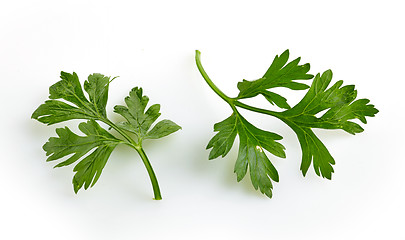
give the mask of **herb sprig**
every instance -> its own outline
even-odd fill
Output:
[[[246,120],[239,112],[238,108],[244,109],[278,118],[290,127],[297,135],[302,151],[301,172],[305,176],[311,164],[312,164],[316,174],[331,180],[335,161],[325,146],[312,130],[312,128],[333,129],[341,129],[353,135],[362,132],[363,128],[358,124],[349,120],[358,119],[363,123],[367,123],[366,117],[374,117],[379,111],[366,99],[356,99],[357,95],[354,85],[343,85],[343,81],[338,81],[329,88],[332,78],[332,71],[328,70],[315,76],[307,73],[310,69],[310,64],[299,65],[300,57],[288,63],[289,55],[289,50],[284,51],[280,56],[277,55],[263,77],[253,81],[243,80],[237,84],[239,91],[238,97],[230,98],[218,88],[207,75],[200,61],[200,52],[196,50],[195,60],[199,71],[206,82],[216,94],[229,104],[232,110],[231,116],[224,120],[214,125],[215,136],[209,142],[206,149],[211,149],[208,159],[214,159],[220,156],[225,157],[232,147],[237,134],[239,138],[239,150],[234,169],[238,181],[242,180],[249,170],[251,181],[255,189],[259,189],[264,194],[271,198],[273,185],[272,181],[279,182],[279,174],[267,156],[264,150],[280,158],[286,158],[285,147],[278,141],[282,139],[280,135],[257,128]],[[294,90],[304,90],[309,89],[301,101],[292,107],[287,103],[287,99],[271,90],[277,87],[282,87]],[[258,96],[261,95],[271,103],[284,110],[279,112],[255,107],[241,102],[241,100]],[[311,86],[295,80],[309,80],[313,79]],[[325,110],[320,118],[315,115]]]
[[[143,94],[142,88],[134,87],[125,99],[126,106],[115,105],[114,112],[124,117],[126,121],[114,123],[107,118],[106,107],[110,82],[114,79],[97,73],[90,75],[84,83],[84,88],[89,98],[85,96],[77,74],[61,72],[61,80],[56,83],[49,88],[49,99],[35,110],[31,117],[42,123],[50,125],[74,119],[83,119],[88,121],[79,124],[79,129],[85,136],[74,134],[68,127],[55,129],[58,137],[51,137],[43,147],[48,157],[46,161],[52,161],[67,158],[54,167],[60,167],[69,165],[79,161],[73,169],[75,173],[72,183],[76,194],[84,185],[84,189],[91,187],[97,182],[108,159],[117,145],[124,144],[136,150],[140,156],[146,168],[153,186],[154,199],[158,200],[162,199],[157,179],[149,160],[142,146],[143,140],[161,138],[177,131],[182,128],[170,120],[163,120],[151,127],[160,115],[160,104],[155,104],[146,109],[149,98]],[[104,123],[119,134],[120,138],[115,136],[107,130],[100,126],[97,121]]]

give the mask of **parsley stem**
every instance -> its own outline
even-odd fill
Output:
[[[225,94],[214,84],[205,71],[201,63],[200,57],[201,53],[199,50],[196,50],[195,60],[196,60],[197,67],[204,79],[214,92],[218,95],[225,101],[229,104],[234,111],[235,113],[236,109],[235,106],[236,106],[252,111],[276,117],[281,120],[285,119],[277,112],[273,111],[259,108],[248,105],[238,101],[237,98],[231,98],[229,97]]]
[[[243,103],[238,101],[234,101],[235,106],[236,106],[252,111],[259,113],[260,113],[272,116],[281,119],[279,120],[283,120],[285,118],[277,112],[265,109],[254,107]]]
[[[138,147],[140,148],[136,148],[136,149],[140,156],[148,172],[150,179],[151,180],[154,194],[154,200],[160,200],[162,199],[158,182],[156,176],[148,158],[142,147]]]
[[[127,140],[127,145],[128,145],[136,150],[140,156],[146,168],[152,184],[154,195],[154,199],[156,200],[160,200],[162,199],[158,182],[156,176],[149,160],[141,145],[136,143],[131,137],[119,128],[119,127],[109,120],[103,117],[102,121],[110,126],[114,129],[122,136]]]
[[[196,53],[195,58],[197,67],[204,79],[214,92],[218,95],[225,101],[232,105],[233,99],[229,97],[224,93],[214,84],[205,71],[201,63],[200,57],[201,53],[199,50],[196,50]]]

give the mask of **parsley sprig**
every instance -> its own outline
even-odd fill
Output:
[[[72,132],[68,127],[55,129],[58,137],[51,137],[43,147],[48,157],[47,161],[66,159],[54,167],[60,167],[69,165],[79,161],[73,169],[75,173],[72,183],[76,194],[84,185],[84,189],[91,187],[97,182],[110,155],[117,145],[124,144],[136,150],[140,156],[146,168],[153,186],[154,199],[158,200],[162,199],[157,179],[149,160],[142,146],[143,140],[162,138],[182,128],[170,120],[163,120],[151,127],[160,115],[160,104],[155,104],[146,109],[149,98],[143,94],[142,88],[134,87],[125,99],[126,106],[114,106],[114,112],[123,116],[126,121],[115,123],[108,119],[106,111],[108,96],[109,84],[114,79],[97,73],[90,75],[84,83],[84,88],[89,98],[85,96],[77,74],[61,72],[61,80],[49,88],[49,99],[35,110],[31,117],[42,123],[50,125],[74,119],[83,119],[88,121],[79,124],[79,130],[86,136],[80,136]],[[117,132],[121,137],[117,137],[99,125],[98,121],[104,123]]]
[[[253,81],[244,80],[237,84],[239,91],[238,97],[230,98],[218,88],[207,75],[200,61],[200,53],[197,49],[195,59],[199,71],[206,82],[216,94],[229,104],[232,110],[231,116],[224,120],[214,125],[215,136],[209,142],[206,149],[211,149],[208,159],[214,159],[220,156],[225,157],[232,147],[236,136],[239,135],[239,150],[234,169],[238,181],[242,180],[246,174],[248,169],[253,186],[267,196],[272,197],[273,182],[279,182],[279,174],[267,156],[264,150],[280,158],[285,158],[285,147],[277,141],[283,139],[280,135],[259,129],[247,121],[239,112],[238,108],[244,109],[278,118],[290,127],[296,134],[300,143],[302,152],[301,172],[305,176],[312,162],[316,175],[331,179],[335,161],[325,146],[312,130],[312,128],[333,129],[341,129],[353,135],[364,130],[360,125],[350,120],[359,119],[363,124],[367,123],[366,117],[374,117],[379,111],[366,99],[356,99],[357,95],[354,85],[343,85],[343,81],[338,81],[329,88],[332,78],[332,71],[328,70],[315,76],[307,73],[310,69],[310,64],[299,65],[300,57],[288,63],[289,55],[289,50],[284,51],[280,56],[277,55],[263,77]],[[286,98],[272,91],[275,87],[282,87],[294,90],[304,90],[309,89],[301,101],[291,108]],[[264,96],[270,103],[279,107],[282,111],[275,111],[259,108],[245,104],[241,100],[258,96]],[[311,86],[295,80],[309,80],[313,79]],[[315,116],[325,110],[321,117]]]

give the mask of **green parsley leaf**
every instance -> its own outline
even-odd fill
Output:
[[[84,83],[84,89],[88,95],[88,99],[85,95],[76,73],[71,74],[61,71],[61,80],[50,87],[50,99],[36,109],[32,115],[32,118],[49,125],[75,119],[85,119],[89,121],[79,123],[79,129],[85,136],[76,135],[68,127],[55,129],[58,137],[51,137],[43,147],[48,157],[47,162],[66,158],[54,167],[60,167],[72,164],[80,160],[74,168],[73,186],[76,194],[84,185],[84,189],[91,187],[97,182],[112,152],[118,144],[124,144],[136,150],[144,163],[151,180],[156,201],[162,198],[156,176],[142,147],[142,139],[154,139],[166,136],[180,129],[180,126],[169,120],[164,120],[158,123],[148,132],[149,128],[160,115],[160,105],[156,104],[151,106],[145,114],[144,110],[149,98],[142,95],[142,89],[137,87],[130,91],[130,96],[125,99],[128,107],[116,106],[114,111],[125,117],[129,122],[115,124],[107,118],[106,107],[108,96],[109,85],[112,80],[108,77],[97,73],[90,75]],[[116,137],[107,130],[101,127],[96,121],[102,122],[117,132],[122,138]],[[133,133],[138,137],[134,140],[126,131]]]
[[[157,123],[144,137],[144,139],[158,139],[164,137],[181,129],[181,127],[175,123],[170,120],[164,119]]]
[[[182,128],[170,120],[163,120],[157,123],[151,131],[150,128],[151,126],[161,114],[159,113],[160,109],[160,104],[155,104],[150,107],[145,111],[147,105],[149,101],[148,97],[142,95],[142,88],[135,88],[130,91],[129,96],[125,100],[127,107],[118,105],[114,107],[114,111],[119,114],[123,116],[127,121],[119,123],[118,124],[121,128],[125,130],[135,134],[139,143],[144,139],[157,139],[168,135]]]
[[[303,83],[296,82],[293,80],[305,80],[312,79],[313,75],[307,73],[310,68],[310,64],[299,65],[300,57],[288,63],[289,55],[289,50],[285,50],[279,57],[278,55],[274,58],[273,62],[262,78],[252,81],[243,80],[242,82],[239,82],[237,86],[240,91],[237,98],[239,99],[250,98],[262,93],[271,103],[275,102],[277,106],[284,108],[289,108],[284,101],[284,99],[280,99],[281,96],[272,92],[268,91],[268,89],[279,87],[283,87],[295,90],[304,90],[310,87]]]
[[[100,114],[105,117],[107,116],[106,113],[106,106],[108,98],[108,92],[109,88],[110,78],[105,76],[101,74],[96,73],[91,75],[90,75],[86,81],[84,83],[84,88],[87,93],[88,93],[90,100],[98,114]]]
[[[285,123],[292,128],[297,135],[303,152],[301,168],[304,177],[312,161],[315,171],[317,175],[321,175],[329,180],[333,171],[332,165],[336,163],[324,145],[316,136],[310,128],[337,129],[342,129],[349,133],[353,134],[362,132],[363,128],[358,124],[349,120],[357,118],[366,123],[365,116],[372,117],[379,112],[374,106],[368,103],[369,99],[361,99],[354,101],[357,95],[357,91],[355,90],[353,85],[347,85],[342,87],[343,81],[336,82],[333,86],[328,89],[327,88],[332,79],[332,70],[327,70],[322,75],[317,74],[313,81],[313,83],[304,98],[294,107],[281,113]],[[327,109],[327,112],[318,119],[315,115]]]
[[[237,119],[236,114],[232,114],[231,116],[224,120],[214,125],[214,132],[218,132],[209,142],[206,149],[212,148],[209,155],[209,160],[214,159],[220,156],[225,157],[232,147],[237,133]]]
[[[310,64],[299,65],[300,57],[288,63],[289,54],[288,50],[277,56],[263,77],[254,81],[248,81],[244,80],[237,85],[240,92],[237,97],[231,98],[224,94],[210,79],[202,66],[200,59],[200,52],[196,50],[196,63],[199,70],[204,79],[211,88],[215,92],[231,107],[233,112],[231,116],[223,121],[214,125],[214,131],[218,132],[208,143],[207,149],[211,149],[208,159],[214,159],[220,156],[225,157],[232,147],[235,137],[239,135],[239,151],[234,170],[239,181],[246,175],[248,167],[253,186],[269,197],[272,197],[272,180],[278,183],[279,177],[277,171],[263,150],[281,158],[285,158],[284,146],[277,142],[283,138],[277,134],[262,130],[254,126],[244,119],[236,108],[240,108],[275,117],[287,124],[296,134],[301,146],[302,154],[301,171],[305,176],[312,162],[316,174],[330,180],[334,171],[332,166],[335,161],[325,146],[312,130],[313,128],[330,129],[341,129],[351,134],[361,133],[363,129],[359,124],[349,120],[359,119],[362,123],[366,123],[366,117],[374,117],[379,111],[366,99],[356,99],[357,93],[353,85],[343,86],[343,81],[339,81],[328,88],[332,78],[332,71],[328,70],[315,76],[308,74]],[[290,108],[286,98],[268,90],[277,87],[283,87],[295,90],[308,90],[302,100],[294,106]],[[262,94],[269,102],[285,110],[280,112],[259,108],[240,102],[241,99],[251,98]],[[314,78],[310,87],[294,80],[308,80]],[[316,116],[325,111],[321,117]]]
[[[70,165],[83,157],[88,152],[95,148],[93,152],[81,160],[74,169],[76,173],[73,179],[73,185],[76,193],[85,183],[85,190],[91,185],[92,186],[96,183],[111,153],[119,143],[123,143],[124,142],[116,138],[104,129],[94,120],[90,120],[87,122],[79,124],[79,129],[87,136],[79,136],[72,132],[68,127],[55,129],[59,138],[51,137],[43,147],[48,157],[47,161],[51,161],[60,159],[71,154],[74,154],[66,160],[56,165],[55,167],[60,167]]]
[[[287,102],[287,99],[276,93],[269,91],[264,91],[261,93],[273,106],[274,104],[280,108],[286,109],[290,109],[291,108]]]
[[[32,118],[49,125],[75,119],[80,119],[97,120],[102,117],[106,117],[105,108],[108,96],[109,77],[106,77],[100,74],[96,74],[90,75],[88,79],[85,83],[85,89],[88,93],[90,97],[90,102],[85,96],[76,73],[70,74],[65,72],[61,72],[61,80],[50,87],[49,90],[51,100],[48,100],[37,108],[32,115]],[[62,99],[74,104],[71,105],[59,100],[54,99]]]
[[[239,181],[243,179],[247,172],[248,166],[250,171],[250,178],[255,189],[260,189],[260,191],[270,197],[272,196],[272,185],[271,180],[278,182],[279,178],[277,171],[264,152],[264,149],[278,157],[285,158],[284,146],[275,140],[283,139],[280,135],[259,129],[254,126],[241,116],[239,112],[234,112],[230,117],[214,125],[214,131],[219,131],[210,141],[207,146],[207,149],[212,148],[208,159],[213,159],[219,156],[224,157],[232,147],[235,138],[238,133],[240,142],[238,157],[235,166],[234,171],[237,175],[237,180]]]

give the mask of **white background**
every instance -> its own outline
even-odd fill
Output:
[[[0,98],[1,110],[0,239],[339,239],[404,239],[405,194],[404,161],[404,58],[405,54],[404,17],[402,1],[210,1],[81,1],[1,1],[0,6]],[[287,148],[287,159],[270,157],[279,171],[280,182],[274,184],[273,198],[269,199],[253,189],[248,177],[238,184],[232,169],[237,155],[237,139],[231,152],[224,158],[209,161],[205,146],[213,135],[213,124],[226,118],[231,112],[230,107],[211,91],[197,71],[194,60],[194,50],[202,51],[202,63],[213,81],[229,96],[237,95],[236,83],[244,78],[250,80],[261,77],[275,56],[288,48],[292,58],[302,56],[302,63],[310,62],[312,74],[331,68],[334,73],[334,80],[344,79],[346,84],[355,84],[360,98],[369,98],[381,112],[374,118],[369,118],[364,133],[353,136],[341,131],[315,131],[337,161],[332,181],[317,177],[311,167],[305,179],[299,169],[301,154],[298,142],[293,132],[276,119],[244,112],[247,119],[263,129],[284,135],[282,142]],[[112,82],[108,107],[111,119],[118,120],[111,107],[121,103],[132,87],[142,86],[153,103],[161,103],[162,116],[178,123],[183,129],[167,138],[149,142],[145,147],[157,175],[163,195],[163,201],[152,201],[152,189],[144,167],[134,151],[123,146],[114,151],[99,180],[93,188],[75,195],[71,184],[72,166],[53,170],[54,163],[45,162],[45,154],[41,147],[55,132],[56,127],[70,126],[75,132],[78,121],[48,127],[30,119],[30,114],[48,97],[48,87],[58,81],[60,71],[77,72],[82,81],[93,72],[120,77]],[[302,97],[302,92],[286,91],[291,105]],[[258,99],[256,104],[266,104]]]

